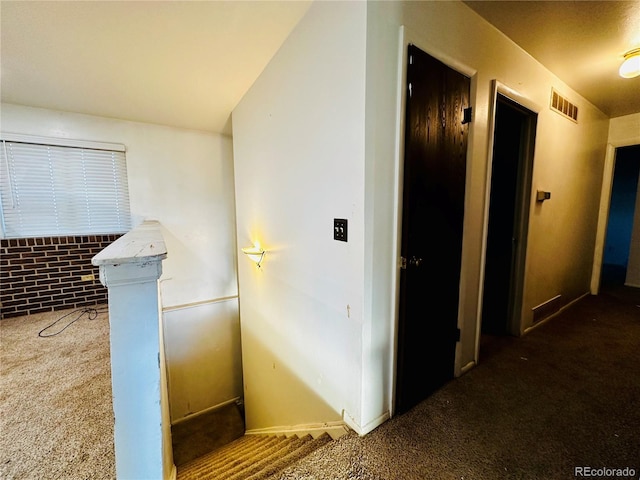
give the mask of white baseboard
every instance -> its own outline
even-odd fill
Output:
[[[177,478],[177,468],[175,464],[172,464],[171,470],[165,480],[176,480]]]
[[[281,426],[253,429],[249,429],[245,431],[245,435],[252,435],[291,436],[296,435],[300,437],[308,434],[315,438],[326,432],[334,439],[339,438],[350,431],[344,421],[336,421],[330,422],[307,424],[288,426]]]
[[[172,426],[174,426],[185,421],[190,420],[204,414],[217,410],[233,403],[237,403],[240,399],[240,397],[236,397],[231,399],[200,411],[172,421]]]
[[[362,431],[361,436],[366,435],[385,422],[390,419],[390,413],[387,411],[378,417],[369,422],[362,427]]]
[[[462,367],[460,372],[460,376],[465,374],[469,371],[474,367],[476,366],[476,365],[475,361],[471,361]]]
[[[363,436],[369,433],[386,421],[392,417],[388,411],[364,425],[362,426],[357,423],[346,411],[343,411],[343,418],[346,424],[360,436]]]

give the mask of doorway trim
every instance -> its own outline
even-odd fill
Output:
[[[514,102],[535,114],[539,115],[542,109],[538,104],[498,80],[492,80],[491,99],[488,126],[488,138],[484,204],[482,234],[482,239],[480,263],[480,273],[478,289],[478,296],[474,361],[478,365],[482,322],[482,318],[488,235],[491,187],[495,129],[498,96],[500,95]],[[527,188],[531,187],[533,178],[533,163],[535,144],[535,137],[532,145],[528,146],[530,158],[526,159],[527,165],[522,184],[528,184]],[[516,297],[521,297],[524,287],[524,276],[526,249],[521,254],[521,258],[516,259],[517,268],[521,279],[516,287]],[[509,333],[521,334],[521,321],[516,324],[510,320],[508,327]],[[521,298],[515,302],[514,311],[521,310]],[[529,217],[527,208],[527,216],[520,222],[528,225]],[[522,202],[531,202],[530,195],[522,199]]]
[[[603,176],[596,234],[590,291],[591,295],[597,295],[600,290],[601,277],[603,260],[611,198],[613,183],[613,177],[615,166],[616,149],[620,147],[632,146],[640,144],[640,133],[639,135],[616,142],[609,142],[606,147],[605,161],[604,163]]]

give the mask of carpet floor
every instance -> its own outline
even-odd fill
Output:
[[[623,288],[615,292],[585,298],[550,321],[521,338],[503,338],[496,349],[481,359],[481,363],[464,376],[452,381],[406,414],[395,417],[363,438],[353,434],[343,437],[313,453],[275,478],[281,479],[348,480],[503,479],[562,480],[575,478],[575,467],[608,468],[633,468],[636,477],[607,475],[593,478],[639,478],[640,467],[640,289]]]
[[[575,478],[575,467],[608,468],[633,468],[639,476],[640,472],[640,289],[623,288],[586,298],[522,338],[502,338],[484,344],[478,367],[448,384],[406,414],[395,417],[363,438],[351,433],[321,447],[269,479],[358,480],[534,479],[555,480]],[[101,315],[93,321],[83,318],[55,337],[40,338],[37,333],[60,316],[61,312],[1,320],[0,324],[0,479],[106,479],[115,477],[107,315]],[[591,478],[632,478],[612,475]]]
[[[111,400],[111,388],[108,315],[104,311],[91,321],[86,314],[58,335],[43,338],[38,335],[40,331],[70,311],[59,311],[1,320],[0,326],[0,479],[115,479],[115,458],[113,440],[113,412]],[[54,334],[79,316],[73,313],[42,334]]]

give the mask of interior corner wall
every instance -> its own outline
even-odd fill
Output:
[[[366,103],[365,136],[365,291],[365,325],[363,329],[362,344],[363,371],[362,378],[362,420],[361,433],[367,433],[389,417],[392,412],[394,351],[393,327],[396,314],[396,299],[398,264],[396,255],[398,250],[396,216],[398,211],[397,168],[398,145],[395,134],[400,126],[396,124],[400,99],[395,96],[399,71],[398,56],[399,29],[385,14],[384,2],[367,2]]]
[[[363,299],[364,271],[364,152],[366,4],[362,2],[315,2],[235,109],[232,115],[238,244],[241,248],[257,242],[267,251],[260,269],[241,253],[238,262],[246,424],[248,430],[337,421],[343,416],[349,423],[361,423]],[[348,242],[333,240],[333,218],[348,219]]]
[[[160,221],[169,256],[163,263],[163,274],[160,280],[163,307],[172,311],[164,313],[165,341],[173,421],[242,395],[239,353],[239,327],[237,295],[232,143],[231,138],[217,134],[2,103],[0,111],[2,131],[30,135],[121,143],[125,145],[131,209],[135,224],[147,218]],[[218,351],[193,343],[199,332],[205,336],[218,332],[234,339],[237,345]],[[209,364],[226,365],[215,374],[227,378],[222,383],[230,387],[211,393],[203,393],[212,383]],[[181,337],[174,335],[175,331],[191,332]],[[175,389],[176,375],[183,381]],[[228,297],[232,298],[222,303],[211,303]]]

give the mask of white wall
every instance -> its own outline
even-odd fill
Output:
[[[344,409],[347,421],[361,423],[363,299],[364,277],[364,164],[366,4],[359,2],[315,2],[232,114],[236,188],[237,234],[239,248],[257,241],[268,251],[260,271],[244,257],[238,260],[246,414],[247,429],[308,424],[339,420]],[[348,218],[348,243],[333,241],[333,218]]]
[[[397,198],[399,194],[397,181],[399,156],[396,134],[400,135],[399,110],[400,98],[395,95],[398,90],[399,60],[399,27],[387,18],[383,2],[370,2],[367,7],[367,20],[365,152],[365,291],[365,319],[363,328],[362,377],[362,431],[366,433],[388,417],[392,409],[393,385],[393,330],[396,307],[397,255],[399,251],[396,219],[398,212]]]
[[[171,339],[170,345],[166,342],[170,351],[171,362],[168,366],[168,378],[173,394],[170,406],[172,418],[177,420],[192,414],[201,412],[242,396],[242,371],[240,333],[238,318],[238,303],[235,297],[227,300],[174,310],[164,310],[164,329],[166,338]]]
[[[164,272],[160,280],[163,306],[178,308],[165,316],[165,342],[170,385],[173,420],[224,401],[240,396],[239,323],[236,301],[209,305],[210,300],[237,296],[232,146],[230,138],[216,134],[7,104],[1,104],[1,131],[42,136],[122,143],[126,148],[131,210],[136,223],[146,218],[158,220],[162,225],[168,256],[163,265]],[[234,339],[235,345],[220,351],[199,343],[197,347],[191,343],[201,333],[202,339],[219,335]],[[172,377],[188,378],[191,373],[206,383],[187,388],[184,382],[175,390],[171,384]],[[227,385],[214,397],[202,394],[207,382]],[[214,379],[211,364],[224,364],[225,368],[216,370]],[[179,307],[196,303],[193,307],[183,311]],[[189,336],[178,336],[179,331],[189,332]],[[204,379],[201,372],[208,372]]]
[[[616,147],[640,144],[640,111],[639,113],[613,118],[611,119],[609,129],[608,142]]]
[[[281,410],[273,404],[299,394],[337,413],[342,409],[362,433],[368,431],[388,415],[392,394],[398,226],[398,179],[397,134],[401,121],[398,106],[399,29],[404,24],[410,38],[428,53],[471,73],[474,120],[470,132],[460,309],[462,340],[455,371],[474,362],[486,189],[491,83],[495,78],[540,107],[532,188],[552,191],[552,200],[539,207],[532,201],[521,330],[532,324],[532,308],[560,293],[567,303],[588,291],[598,209],[598,199],[607,135],[609,119],[461,2],[387,2],[353,3],[321,2],[314,5],[233,114],[239,244],[246,245],[258,239],[268,251],[262,272],[241,259],[239,264],[247,415],[250,429],[318,419],[322,412],[306,403],[306,412],[286,402]],[[580,107],[580,120],[577,126],[547,108],[552,86]],[[350,242],[342,245],[330,239],[331,218],[343,216],[350,219]],[[346,318],[345,304],[350,304],[350,318]],[[287,372],[279,372],[285,362]]]

